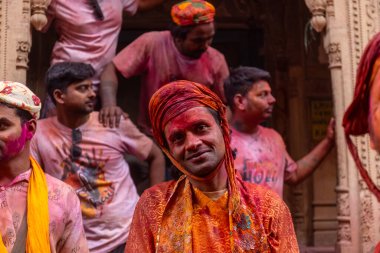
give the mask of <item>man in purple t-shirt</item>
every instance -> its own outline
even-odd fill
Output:
[[[100,94],[102,102],[102,109],[100,113],[100,121],[105,125],[118,126],[122,110],[116,106],[116,93],[118,85],[116,71],[120,72],[126,79],[136,75],[142,75],[142,82],[140,98],[140,110],[138,124],[146,134],[151,134],[147,110],[149,101],[153,93],[163,85],[172,81],[184,79],[204,84],[216,92],[219,96],[223,98],[223,81],[228,75],[228,68],[224,56],[218,51],[210,46],[215,33],[214,21],[215,9],[209,2],[197,0],[180,2],[173,6],[171,12],[173,24],[171,31],[153,32],[145,33],[121,51],[105,68],[101,76]]]

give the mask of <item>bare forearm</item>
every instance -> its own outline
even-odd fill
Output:
[[[317,169],[319,165],[328,154],[334,145],[334,140],[325,137],[322,141],[315,146],[314,149],[305,156],[296,162],[297,164],[297,169],[292,176],[289,182],[291,184],[298,184],[313,173],[315,169]]]
[[[152,148],[150,159],[148,160],[149,164],[149,172],[150,182],[151,186],[152,186],[159,183],[164,181],[165,173],[165,161],[164,156],[160,150],[155,144]]]
[[[109,63],[105,68],[101,76],[100,95],[102,103],[102,107],[111,106],[115,106],[116,104],[116,98],[118,85],[118,81],[115,68],[113,64]]]

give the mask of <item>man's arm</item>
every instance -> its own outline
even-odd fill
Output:
[[[326,137],[314,147],[314,149],[305,156],[296,162],[297,166],[297,169],[291,172],[289,172],[290,174],[286,176],[286,183],[294,185],[299,183],[313,173],[314,171],[327,155],[333,147],[335,143],[335,120],[332,118],[329,123],[327,130]]]
[[[141,11],[145,11],[149,9],[153,8],[157,6],[163,2],[163,0],[138,0],[138,10]]]
[[[118,81],[114,64],[111,61],[105,68],[101,75],[100,94],[102,105],[102,107],[99,113],[99,121],[105,126],[114,127],[119,127],[120,121],[121,116],[128,117],[128,116],[121,108],[116,105],[116,98],[118,86]]]
[[[155,143],[153,143],[151,150],[146,160],[149,164],[149,169],[150,185],[152,186],[159,183],[164,181],[165,173],[165,161],[164,156],[161,151]]]

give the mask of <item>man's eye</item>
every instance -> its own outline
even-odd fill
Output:
[[[182,134],[176,134],[178,135],[175,135],[171,138],[171,142],[175,144],[181,143],[180,142],[184,139]]]
[[[198,125],[196,130],[198,131],[196,132],[203,132],[207,130],[208,128],[208,126],[204,124],[200,124],[202,125]]]
[[[82,92],[86,91],[87,89],[88,91],[88,87],[86,86],[81,86],[77,88],[79,89],[78,90]]]
[[[9,125],[4,123],[0,123],[0,130],[6,130],[7,129]]]

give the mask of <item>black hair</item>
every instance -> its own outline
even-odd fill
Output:
[[[32,119],[33,117],[31,113],[30,112],[19,108],[3,102],[0,102],[0,105],[2,105],[15,110],[16,115],[20,118],[21,124],[22,124]]]
[[[234,110],[234,98],[236,94],[240,94],[245,96],[251,88],[256,82],[264,80],[269,83],[271,78],[270,74],[266,71],[258,68],[245,66],[241,66],[230,71],[230,75],[224,82],[224,94],[227,100],[227,104],[229,105],[232,110]]]
[[[47,92],[49,96],[50,96],[55,105],[56,102],[53,94],[55,90],[66,91],[67,87],[72,84],[78,82],[91,78],[95,75],[95,71],[93,67],[89,64],[82,63],[76,62],[63,62],[52,65],[48,70],[46,74],[45,80],[47,87]]]
[[[170,22],[169,29],[171,34],[173,38],[177,38],[182,40],[186,39],[186,38],[188,34],[191,30],[191,29],[195,27],[195,25],[185,26],[180,26],[172,22],[171,24]]]

